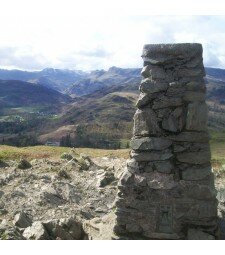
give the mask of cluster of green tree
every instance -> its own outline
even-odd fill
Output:
[[[65,147],[73,147],[72,144],[72,140],[70,134],[67,135],[62,137],[60,141],[60,146]]]
[[[70,135],[63,136],[60,142],[60,146],[69,147],[80,147],[95,148],[112,149],[129,148],[129,142],[123,143],[122,143],[120,139],[116,139],[113,133],[107,132],[98,132],[102,129],[98,130],[90,130],[90,126],[82,125],[78,125],[76,131],[75,136],[71,137]]]
[[[20,132],[17,136],[9,137],[10,138],[5,138],[3,137],[0,141],[1,144],[20,147],[33,146],[41,144],[39,143],[37,138],[35,134],[20,134]]]
[[[36,130],[46,119],[45,117],[41,117],[34,115],[33,115],[26,117],[23,121],[19,120],[3,121],[0,122],[0,133],[5,134],[17,134],[23,132],[28,132],[34,129]]]

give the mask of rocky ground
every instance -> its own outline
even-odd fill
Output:
[[[77,154],[75,150],[68,154],[63,154],[61,159],[35,159],[29,163],[22,159],[19,163],[15,161],[0,162],[0,239],[109,239],[116,238],[112,233],[112,226],[114,219],[114,202],[117,190],[117,182],[126,164],[126,160],[114,157],[90,158],[82,154]],[[225,217],[225,169],[216,172],[216,185],[218,190],[219,208],[219,214],[220,218]],[[225,235],[223,231],[224,221],[220,220],[222,239]]]
[[[64,154],[60,160],[54,160],[44,159],[30,161],[31,166],[25,161],[18,162],[14,161],[1,162],[0,173],[0,218],[1,222],[0,229],[0,239],[56,239],[80,239],[85,237],[81,235],[76,238],[72,236],[55,236],[45,231],[47,225],[55,224],[57,228],[64,221],[65,225],[74,221],[78,225],[93,219],[100,218],[113,210],[113,204],[117,189],[117,181],[121,173],[121,169],[125,166],[125,160],[116,158],[95,158],[91,159],[84,155],[80,155],[73,151],[71,154]],[[46,233],[40,236],[40,227]]]

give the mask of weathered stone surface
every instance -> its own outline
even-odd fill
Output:
[[[215,189],[212,189],[212,188],[205,185],[195,185],[197,184],[189,186],[188,184],[187,188],[187,192],[186,190],[185,195],[189,198],[204,200],[207,200],[215,198],[216,192],[215,194]]]
[[[183,96],[184,101],[191,102],[197,101],[200,102],[204,102],[205,100],[205,93],[201,92],[187,91],[186,93],[185,91],[184,98]]]
[[[51,220],[43,223],[44,226],[48,233],[50,237],[50,239],[63,240],[79,240],[83,239],[84,235],[84,230],[83,232],[82,224],[76,220],[72,218],[62,218],[64,219],[55,220]]]
[[[192,201],[189,200],[191,199],[185,199],[178,201],[174,206],[174,210],[177,216],[181,218],[185,218],[185,221],[191,224],[199,226],[203,225],[208,226],[208,225],[212,225],[216,226],[214,222],[217,218],[217,204],[216,200],[208,200],[206,201],[202,200],[198,200],[197,203]]]
[[[164,118],[168,117],[171,113],[172,111],[172,109],[167,108],[163,108],[161,109],[155,110],[156,114],[158,119],[161,120]]]
[[[203,79],[201,79],[198,82],[196,81],[187,82],[189,83],[185,84],[185,88],[190,91],[196,91],[196,92],[200,91],[205,93],[206,89],[206,87]]]
[[[150,70],[152,66],[151,65],[148,65],[144,66],[141,72],[141,75],[145,78],[149,78],[151,75]]]
[[[190,240],[215,240],[215,237],[207,233],[197,229],[194,229],[190,228],[189,230],[188,228],[188,232],[187,239]]]
[[[156,134],[160,132],[160,129],[157,120],[156,116],[153,110],[152,110],[148,108],[147,109],[139,110],[137,110],[134,116],[134,131],[133,129],[134,136],[145,136],[152,135]]]
[[[18,164],[17,167],[20,169],[28,169],[32,167],[32,166],[27,160],[23,159],[21,159]]]
[[[160,162],[155,162],[154,164],[156,171],[163,173],[169,173],[167,174],[171,173],[172,170],[174,166],[173,165],[170,161],[164,161]]]
[[[144,137],[142,138],[133,138],[130,143],[130,145],[133,150],[163,150],[169,147],[172,143],[171,141],[165,138],[149,137]]]
[[[0,240],[25,240],[21,232],[18,228],[11,224],[6,220],[3,220],[0,224]]]
[[[168,85],[165,81],[164,83],[160,82],[153,82],[151,79],[147,78],[145,79],[141,82],[140,89],[140,91],[144,93],[150,94],[159,92],[164,91],[168,88]]]
[[[119,183],[119,190],[116,205],[116,221],[114,229],[115,233],[128,239],[214,239],[217,234],[217,202],[210,162],[209,136],[206,130],[207,118],[207,108],[205,102],[205,86],[203,77],[205,74],[202,59],[202,46],[198,44],[167,44],[165,45],[145,45],[143,52],[144,67],[142,71],[143,79],[140,88],[141,93],[137,106],[142,109],[136,112],[134,119],[134,135],[131,141],[131,158]]]
[[[156,172],[152,172],[154,173],[149,173],[147,180],[147,184],[149,188],[156,190],[161,190],[161,196],[158,196],[158,198],[159,198],[165,195],[163,192],[163,190],[171,190],[176,187],[177,187],[177,183],[174,180],[173,176],[168,174]],[[159,202],[158,200],[157,202]]]
[[[206,125],[207,123],[207,113],[208,109],[206,104],[204,103],[200,103],[194,102],[196,103],[190,103],[188,106],[187,118],[186,125],[186,129],[188,130],[205,131],[207,127]]]
[[[150,164],[146,165],[144,168],[144,172],[148,173],[153,172],[154,168],[153,169],[153,164],[150,165]]]
[[[16,226],[22,228],[26,228],[32,225],[32,221],[27,214],[22,211],[22,212],[19,213],[15,215],[13,223]]]
[[[155,65],[151,66],[149,72],[150,70],[150,73],[151,79],[156,80],[166,80],[170,77],[169,76],[166,72],[164,68],[160,66],[153,66]]]
[[[201,77],[205,76],[205,73],[204,68],[196,68],[192,69],[188,68],[182,68],[177,71],[177,76],[180,77]]]
[[[42,222],[38,221],[31,224],[33,225],[29,227],[24,230],[23,235],[26,239],[35,240],[49,240],[50,237],[49,236],[46,229],[45,228]]]
[[[138,100],[136,104],[137,108],[141,108],[140,109],[147,105],[154,99],[158,97],[158,93],[154,93],[150,95],[149,94],[143,93],[141,92],[139,96]]]
[[[162,128],[168,131],[173,132],[177,132],[182,130],[184,126],[185,122],[183,114],[183,111],[182,107],[178,107],[166,117],[163,118],[162,124]]]
[[[154,101],[152,108],[153,109],[159,109],[163,108],[174,107],[182,105],[182,100],[181,98],[171,97],[170,97],[163,96],[155,100]]]
[[[192,166],[182,171],[181,172],[182,179],[185,180],[195,181],[204,179],[206,177],[211,174],[211,166],[203,167]]]
[[[139,234],[143,232],[142,226],[141,228],[138,224],[132,223],[134,224],[126,224],[126,231],[128,231],[130,233],[134,233]]]
[[[48,203],[52,204],[59,205],[63,203],[63,198],[61,194],[54,189],[54,187],[53,187],[49,185],[50,186],[45,186],[40,192],[40,201],[45,202],[43,203]]]
[[[152,152],[136,152],[132,151],[131,154],[131,158],[132,158],[139,162],[144,161],[159,161],[163,160],[170,159],[173,155],[170,150],[164,150],[166,151]]]
[[[101,187],[102,188],[103,188],[111,183],[115,180],[115,177],[113,173],[114,172],[108,171],[106,172],[105,172],[101,175],[97,178],[99,178],[98,181],[97,186]]]
[[[174,62],[175,65],[175,63],[179,63],[179,59],[187,59],[187,63],[191,59],[200,57],[201,59],[202,51],[202,45],[200,44],[196,44],[184,43],[182,44],[150,44],[144,45],[142,56],[144,62],[149,63],[155,65],[160,65],[169,63]]]
[[[186,152],[177,154],[177,160],[181,162],[193,164],[203,164],[208,163],[210,162],[210,158],[211,154],[210,151],[201,151],[197,152]]]
[[[169,136],[168,138],[174,141],[187,142],[208,142],[209,140],[209,134],[206,132],[182,132],[178,134],[173,136]]]
[[[127,170],[129,169],[126,169],[120,179],[118,184],[119,186],[122,185],[128,185],[132,183],[133,179],[133,174],[129,171]]]
[[[147,186],[147,178],[144,176],[136,174],[134,177],[134,182],[137,186],[142,187]]]
[[[186,91],[185,83],[184,82],[180,82],[174,81],[169,83],[169,86],[165,94],[165,95],[169,97],[182,98],[184,95]]]

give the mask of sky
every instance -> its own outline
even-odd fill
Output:
[[[210,15],[188,15],[192,13],[179,12],[183,15],[174,14],[170,16],[171,11],[165,12],[160,16],[159,7],[148,4],[152,1],[142,0],[116,3],[108,0],[103,1],[99,0],[92,1],[82,0],[66,0],[44,1],[24,0],[16,1],[8,0],[1,6],[0,15],[0,68],[30,70],[40,70],[48,67],[64,69],[77,69],[85,71],[99,69],[107,69],[112,66],[127,68],[142,66],[141,52],[144,44],[153,43],[171,43],[194,42],[202,43],[204,51],[204,65],[212,67],[225,68],[225,15],[216,16]]]

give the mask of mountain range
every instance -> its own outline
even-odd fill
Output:
[[[38,110],[38,114],[45,112],[45,116],[39,117],[39,122],[31,128],[26,129],[26,133],[37,135],[39,142],[43,143],[47,141],[58,141],[64,137],[69,135],[76,141],[81,140],[79,146],[89,146],[102,147],[105,142],[108,147],[115,145],[114,141],[119,141],[124,147],[131,137],[132,127],[132,120],[135,109],[135,104],[139,93],[138,89],[141,79],[140,68],[129,68],[125,69],[116,67],[112,67],[107,70],[97,70],[89,72],[56,69],[48,68],[41,71],[31,72],[15,70],[0,70],[0,79],[5,80],[0,82],[0,106],[6,110],[0,112],[0,137],[5,137],[4,132],[6,131],[1,126],[5,119],[9,122],[15,120],[9,116],[25,114],[34,113],[34,108]],[[213,68],[206,68],[207,101],[209,108],[209,128],[215,130],[224,130],[225,126],[225,70]]]
[[[86,77],[86,73],[78,70],[76,71],[64,69],[59,69],[47,68],[40,71],[28,72],[29,71],[15,70],[10,70],[0,69],[0,80],[18,80],[33,83],[39,84],[43,84],[45,86],[56,90],[62,92],[69,87],[74,83],[80,80],[85,77]]]

